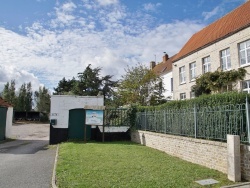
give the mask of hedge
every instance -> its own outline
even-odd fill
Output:
[[[209,107],[225,105],[232,104],[241,104],[246,102],[246,97],[248,97],[248,102],[250,102],[250,94],[245,93],[241,92],[226,92],[228,93],[214,94],[206,95],[202,95],[199,97],[193,99],[181,100],[169,101],[161,105],[155,106],[136,106],[137,111],[150,111],[154,110],[173,109],[188,108],[196,106],[197,107]]]

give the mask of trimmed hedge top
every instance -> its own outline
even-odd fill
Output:
[[[162,110],[165,109],[176,109],[190,107],[194,107],[194,105],[197,107],[210,107],[223,105],[232,104],[241,104],[246,102],[246,97],[248,97],[248,102],[250,102],[250,94],[245,93],[241,92],[227,92],[227,93],[204,95],[201,96],[193,99],[182,100],[170,101],[164,104],[157,106],[137,106],[137,110],[140,111]]]

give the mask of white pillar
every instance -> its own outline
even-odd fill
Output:
[[[228,155],[227,153],[228,158],[227,162],[228,170],[228,179],[235,182],[241,181],[241,165],[240,148],[240,137],[237,135],[227,135],[227,147]]]

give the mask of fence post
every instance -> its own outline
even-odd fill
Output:
[[[246,97],[246,119],[247,127],[247,131],[248,135],[247,133],[248,141],[249,144],[250,142],[250,121],[249,117],[250,119],[249,114],[249,104],[247,99],[247,95]]]
[[[158,123],[156,121],[157,117],[156,119],[156,114],[157,114],[155,109],[154,114],[154,120],[155,128],[155,132],[158,132],[158,125],[157,127]]]
[[[197,138],[197,113],[196,106],[194,103],[194,126],[195,134],[195,138]]]
[[[167,129],[166,119],[166,115],[165,108],[163,112],[164,114],[164,125],[165,131],[164,131],[166,135]]]
[[[145,130],[146,132],[147,122],[147,111],[145,111]]]

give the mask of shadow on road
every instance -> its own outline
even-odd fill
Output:
[[[47,140],[14,140],[16,141],[12,141],[0,144],[0,154],[13,154],[17,155],[28,154],[34,154],[39,152],[40,151],[49,149],[49,141]]]

